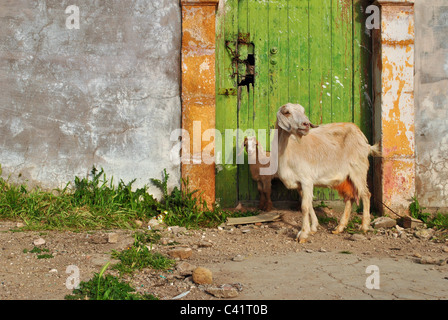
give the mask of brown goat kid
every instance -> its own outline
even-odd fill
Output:
[[[253,179],[257,182],[257,187],[260,194],[260,200],[258,208],[261,210],[268,211],[272,210],[273,207],[271,199],[271,184],[272,180],[278,176],[276,175],[264,175],[260,174],[260,168],[269,167],[270,152],[263,152],[262,147],[258,143],[255,137],[246,137],[244,141],[244,146],[248,154],[248,159],[251,175]],[[259,153],[259,147],[262,150]]]

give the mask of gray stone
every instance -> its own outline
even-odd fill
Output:
[[[118,234],[116,233],[109,233],[108,236],[108,243],[113,243],[111,244],[118,243]]]
[[[232,261],[239,262],[240,262],[245,260],[244,256],[237,254],[239,255],[236,255],[233,259],[232,257]]]
[[[428,240],[433,236],[434,232],[434,230],[429,228],[427,229],[420,229],[414,232],[414,236],[422,240]]]
[[[354,241],[358,241],[367,240],[366,236],[365,236],[361,234],[355,233],[356,234],[352,234],[349,238],[349,240]]]
[[[227,284],[225,284],[218,287],[214,287],[208,288],[207,287],[206,292],[218,298],[225,298],[223,299],[230,298],[234,298],[238,296],[239,294],[238,290],[234,286]]]
[[[193,252],[191,248],[178,247],[180,248],[175,248],[169,251],[168,254],[170,256],[173,258],[177,258],[181,260],[187,259],[191,256]]]
[[[179,262],[181,263],[177,264],[176,269],[181,276],[190,276],[196,268],[196,266],[191,264],[187,262]]]
[[[47,242],[42,238],[37,238],[39,239],[35,239],[33,242],[34,246],[41,246],[45,244]]]
[[[372,223],[375,228],[391,228],[395,226],[396,224],[396,220],[389,217],[378,217],[380,218],[376,218]]]

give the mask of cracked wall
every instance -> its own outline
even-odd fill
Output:
[[[175,0],[93,1],[5,0],[0,3],[0,161],[4,177],[10,176],[13,181],[21,182],[27,180],[29,185],[39,184],[45,188],[61,187],[76,176],[85,176],[95,166],[104,168],[108,176],[128,182],[137,177],[134,187],[149,183],[149,178],[160,178],[164,167],[170,175],[170,186],[179,185],[180,169],[178,162],[169,157],[180,157],[170,152],[174,142],[170,142],[170,132],[181,125],[180,78],[181,19],[179,2]],[[67,29],[65,8],[70,5],[78,5],[80,13],[80,29]],[[158,190],[152,188],[150,192],[159,196]]]
[[[415,79],[416,133],[416,154],[417,158],[416,177],[416,194],[421,204],[426,207],[448,207],[448,66],[448,3],[444,0],[420,0],[415,2],[415,13],[416,35],[415,43],[416,53]]]

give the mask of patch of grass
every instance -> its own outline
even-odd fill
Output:
[[[38,254],[37,257],[37,259],[47,259],[55,257],[52,254],[48,253],[49,251],[49,249],[45,248],[41,248],[34,246],[33,250],[23,249],[23,253],[34,253]],[[47,253],[41,254],[43,252],[47,252]]]
[[[433,214],[422,211],[426,208],[420,205],[418,199],[415,197],[413,197],[409,209],[411,216],[422,221],[429,227],[440,229],[448,229],[448,214],[439,212]]]
[[[134,244],[130,247],[120,252],[114,250],[112,253],[112,257],[121,260],[111,268],[120,271],[120,273],[131,273],[134,271],[149,267],[158,270],[166,270],[174,267],[175,261],[166,257],[158,252],[152,252],[147,246],[148,243],[152,244],[160,238],[160,234],[152,232],[148,233],[143,233],[142,232],[134,234]]]
[[[362,218],[357,216],[353,216],[348,223],[346,228],[346,232],[350,234],[359,233],[363,232],[359,229],[359,224],[363,223],[362,222]]]
[[[182,188],[175,187],[169,195],[167,191],[167,184],[169,176],[165,169],[161,180],[157,179],[151,179],[152,183],[162,191],[163,197],[161,201],[160,211],[164,214],[164,223],[170,226],[183,226],[189,228],[215,227],[226,221],[229,216],[235,217],[256,215],[257,212],[248,211],[240,212],[232,212],[221,209],[219,205],[215,205],[210,210],[205,200],[202,199],[200,194],[196,196],[197,190],[190,190],[188,178],[182,180]]]
[[[108,181],[103,170],[99,172],[94,167],[91,172],[91,178],[75,178],[73,188],[69,188],[71,184],[69,183],[62,189],[55,189],[51,191],[43,191],[39,187],[29,190],[25,184],[18,186],[11,183],[7,180],[0,178],[0,217],[15,220],[22,220],[26,225],[20,230],[54,230],[131,228],[135,220],[153,216],[157,213],[158,202],[147,192],[147,187],[139,188],[133,191],[132,186],[135,180],[127,184],[121,181],[115,187],[112,180]]]
[[[74,289],[71,295],[66,295],[65,300],[157,300],[159,299],[150,294],[143,294],[135,293],[135,289],[132,286],[116,277],[111,275],[103,275],[108,265],[107,263],[102,269],[100,273],[95,273],[92,279],[86,282],[80,282],[78,289]]]
[[[338,253],[343,254],[352,254],[352,252],[345,250],[341,251]]]
[[[320,216],[322,217],[318,217],[318,220],[320,224],[322,224],[327,225],[331,223],[333,224],[337,224],[337,218],[333,217],[324,216],[326,217]]]
[[[195,190],[190,191],[188,179],[182,181],[182,188],[175,187],[172,191],[168,193],[168,173],[164,170],[162,179],[151,179],[152,183],[162,191],[163,197],[161,201],[157,201],[148,191],[148,185],[136,189],[132,187],[135,179],[128,183],[121,181],[115,186],[113,178],[108,179],[102,168],[99,172],[94,166],[88,178],[75,177],[73,183],[68,182],[64,188],[50,191],[44,191],[37,187],[30,190],[25,184],[15,185],[0,177],[0,217],[12,220],[22,220],[26,225],[19,230],[84,230],[124,228],[129,229],[135,227],[135,220],[144,220],[163,214],[165,224],[184,226],[188,228],[214,227],[222,223],[230,216],[244,216],[257,214],[253,212],[239,212],[233,213],[223,210],[217,204],[212,208],[208,208],[207,204]]]

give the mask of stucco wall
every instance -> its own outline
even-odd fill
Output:
[[[417,0],[415,4],[415,62],[415,100],[416,112],[415,116],[416,132],[416,154],[417,158],[416,177],[416,193],[421,204],[427,207],[448,207],[448,0]]]
[[[73,179],[75,175],[86,176],[93,166],[103,167],[108,175],[126,182],[136,178],[135,187],[149,183],[149,178],[160,178],[165,167],[170,175],[171,187],[179,184],[180,166],[171,161],[173,144],[170,140],[170,131],[180,127],[181,113],[179,80],[180,70],[181,20],[179,0],[115,0],[111,1],[75,0],[68,1],[54,0],[2,0],[0,5],[0,161],[4,176],[18,181],[27,180],[30,185],[38,184],[46,188],[58,187]],[[70,14],[64,12],[69,5],[78,5],[80,13],[80,30],[66,28],[66,19]],[[154,187],[150,192],[159,195]]]

